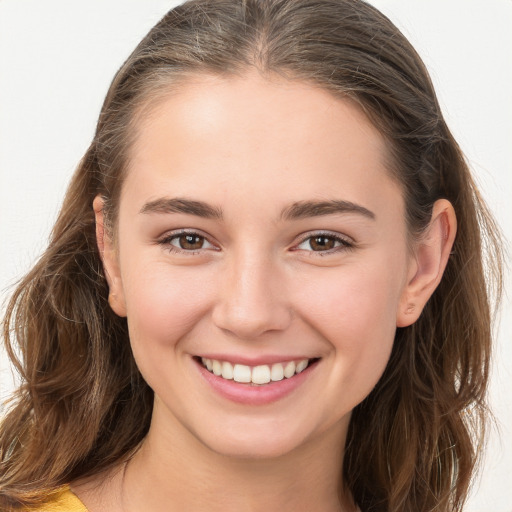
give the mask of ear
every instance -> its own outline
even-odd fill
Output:
[[[104,200],[101,195],[97,195],[93,202],[93,207],[95,215],[97,245],[102,262],[109,289],[109,305],[116,314],[121,317],[126,317],[126,307],[117,253],[112,237],[104,225]]]
[[[414,323],[419,317],[425,305],[440,282],[448,261],[455,238],[457,228],[455,211],[449,201],[442,199],[435,202],[433,207],[431,220],[420,240],[416,242],[406,285],[402,293],[397,313],[397,327],[405,327]]]

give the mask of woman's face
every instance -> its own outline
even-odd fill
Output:
[[[329,432],[344,437],[352,409],[369,394],[384,370],[390,354],[407,284],[415,271],[414,258],[409,255],[401,189],[385,169],[386,150],[384,140],[356,106],[309,85],[277,79],[267,80],[254,73],[242,78],[199,77],[157,104],[140,124],[120,202],[116,247],[105,250],[105,265],[109,275],[115,312],[127,316],[132,347],[139,369],[156,394],[152,429],[197,440],[217,452],[238,456],[261,457],[284,454]]]

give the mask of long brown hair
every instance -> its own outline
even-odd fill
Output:
[[[42,502],[54,489],[75,479],[109,468],[130,456],[148,432],[154,395],[137,370],[130,349],[126,321],[113,313],[107,305],[108,290],[96,243],[92,200],[98,194],[105,196],[108,225],[115,229],[118,200],[138,114],[157,95],[197,73],[240,75],[253,65],[263,73],[277,73],[291,80],[307,81],[357,103],[387,140],[392,155],[388,169],[402,184],[410,233],[417,236],[429,221],[433,203],[441,197],[450,200],[458,218],[458,234],[443,279],[415,325],[398,329],[389,365],[373,392],[353,411],[344,459],[344,482],[363,512],[458,511],[463,506],[482,437],[491,343],[491,297],[501,290],[501,255],[498,231],[474,184],[462,153],[444,122],[429,76],[418,55],[396,27],[376,9],[358,0],[192,0],[170,11],[148,34],[117,73],[102,108],[95,137],[73,176],[47,250],[32,271],[22,280],[9,302],[2,330],[8,352],[23,381],[0,428],[0,508],[15,509]]]

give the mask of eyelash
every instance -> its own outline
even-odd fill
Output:
[[[294,246],[293,251],[298,251],[303,250],[310,253],[311,257],[328,255],[344,251],[355,249],[355,244],[350,240],[337,234],[330,232],[322,231],[320,232],[310,233],[302,238],[299,243]],[[195,230],[182,230],[170,234],[158,241],[159,245],[165,246],[170,253],[193,256],[198,254],[206,248],[192,250],[182,249],[172,244],[172,241],[187,235],[200,237],[205,242],[215,247],[213,243],[208,240],[208,237]],[[316,238],[326,238],[332,240],[334,243],[339,245],[324,251],[317,251],[297,248],[308,241]],[[217,247],[213,250],[219,250]]]
[[[311,248],[311,241],[316,238],[326,238],[331,240],[339,245],[327,250],[323,251],[306,250],[312,257],[317,256],[323,257],[322,256],[334,254],[339,252],[351,250],[355,248],[354,242],[349,239],[338,234],[326,231],[322,231],[314,233],[308,233],[307,236],[303,237],[293,250],[302,250],[297,248],[309,240]]]
[[[186,235],[195,236],[202,238],[206,242],[215,247],[213,243],[208,240],[208,237],[197,231],[193,230],[188,230],[184,229],[170,234],[158,241],[159,244],[166,247],[166,248],[170,253],[179,254],[183,254],[189,256],[191,256],[199,254],[205,248],[201,248],[196,250],[188,250],[180,248],[176,246],[172,245],[172,241]]]

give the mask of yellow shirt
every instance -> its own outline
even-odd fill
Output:
[[[63,487],[62,491],[46,504],[35,510],[31,509],[30,512],[88,512],[85,506],[73,492],[67,487]]]

